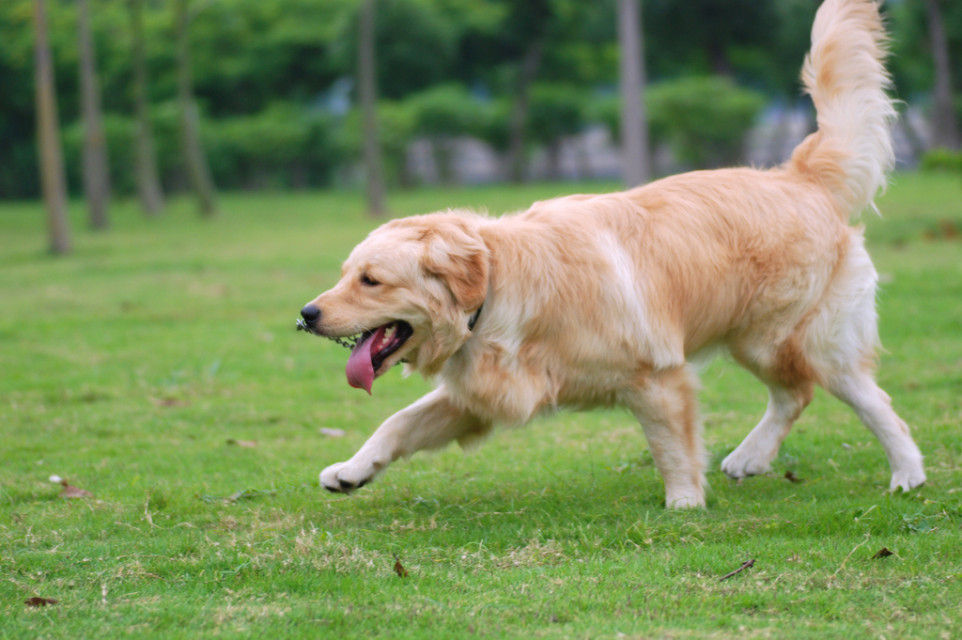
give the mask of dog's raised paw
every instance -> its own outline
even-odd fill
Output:
[[[364,486],[373,477],[373,473],[367,473],[351,467],[346,461],[329,466],[321,472],[319,478],[321,486],[329,491],[337,493],[349,493]]]
[[[770,462],[764,461],[756,457],[745,454],[739,447],[726,457],[721,464],[722,471],[728,476],[733,479],[740,479],[747,476],[764,474],[771,470]]]

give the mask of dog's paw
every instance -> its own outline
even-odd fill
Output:
[[[920,463],[918,466],[893,471],[890,484],[890,492],[896,492],[900,490],[906,492],[922,485],[926,482],[926,476]]]
[[[319,475],[320,483],[325,489],[332,492],[349,493],[363,486],[372,479],[375,473],[374,469],[365,469],[348,461],[334,464],[324,469]]]
[[[686,495],[666,496],[666,507],[670,509],[683,509],[702,508],[706,506],[705,498],[703,492],[693,492]]]
[[[721,467],[722,471],[731,478],[738,479],[753,475],[761,475],[771,471],[771,466],[770,461],[758,456],[755,452],[747,451],[740,446],[723,460]]]

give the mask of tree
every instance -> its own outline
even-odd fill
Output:
[[[544,37],[540,36],[527,47],[518,69],[513,102],[509,123],[509,144],[507,161],[510,179],[515,182],[520,182],[523,178],[526,140],[525,142],[526,123],[530,97],[530,87],[535,78],[542,59],[544,47]]]
[[[643,41],[639,0],[618,0],[618,29],[620,48],[621,137],[622,143],[622,174],[625,185],[631,187],[647,182],[650,178],[650,167],[647,120],[644,105],[645,68],[643,54]]]
[[[952,92],[952,68],[950,61],[949,49],[939,0],[926,0],[926,5],[930,44],[935,74],[933,92],[933,127],[937,141],[937,145],[952,149],[958,149],[961,143],[957,125]]]
[[[543,145],[547,152],[548,174],[552,179],[561,179],[561,157],[562,143],[565,137],[578,134],[585,126],[586,107],[583,88],[577,86],[560,83],[536,83],[532,85],[526,126],[529,136],[533,142]]]
[[[523,175],[526,146],[526,127],[530,97],[530,86],[536,79],[553,24],[554,12],[549,0],[531,0],[523,3],[512,3],[512,9],[508,16],[508,22],[512,24],[524,41],[523,54],[517,66],[513,91],[513,101],[509,119],[509,137],[507,163],[510,179],[515,182],[521,182]]]
[[[202,215],[211,216],[217,212],[214,186],[200,139],[198,110],[193,96],[189,39],[189,25],[190,21],[188,0],[176,0],[175,6],[176,18],[178,104],[180,113],[182,153],[189,181],[198,201]]]
[[[49,44],[45,0],[34,0],[35,42],[35,68],[37,127],[37,135],[39,150],[39,166],[43,196],[48,213],[48,231],[51,251],[56,254],[67,254],[72,250],[66,206],[66,189],[63,158],[60,140],[52,57]]]
[[[135,106],[136,130],[135,151],[135,165],[137,192],[142,207],[147,215],[157,215],[163,208],[163,195],[156,162],[153,129],[150,118],[147,90],[147,79],[143,22],[143,0],[130,0],[128,4],[132,42],[133,90]]]
[[[358,64],[358,81],[363,123],[363,154],[366,177],[366,190],[369,214],[376,218],[385,214],[384,199],[383,165],[377,124],[376,103],[377,99],[375,29],[375,0],[364,0],[361,10],[359,25]]]
[[[90,213],[90,226],[94,229],[105,229],[108,225],[107,209],[110,196],[109,169],[101,103],[99,82],[97,78],[95,48],[91,33],[88,6],[88,0],[78,0],[78,28],[79,62],[82,114],[84,124],[83,175],[84,192],[86,196]]]

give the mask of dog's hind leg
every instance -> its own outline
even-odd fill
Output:
[[[489,431],[491,424],[476,417],[453,404],[443,386],[430,393],[386,420],[365,443],[350,460],[329,466],[320,473],[320,481],[323,487],[333,492],[349,492],[366,484],[391,463],[402,456],[409,456],[420,450],[441,447],[455,439],[471,440]]]
[[[790,387],[769,382],[769,401],[765,414],[758,424],[735,450],[725,458],[721,465],[722,470],[731,478],[740,478],[767,472],[781,445],[795,421],[810,401],[812,396],[812,383],[800,383]]]
[[[876,384],[874,373],[879,342],[875,304],[877,274],[863,245],[861,235],[853,236],[845,264],[817,315],[813,318],[805,337],[805,348],[820,385],[854,409],[861,420],[877,437],[885,450],[892,472],[890,488],[907,490],[923,484],[925,480],[921,454],[905,423],[893,410],[889,396]]]
[[[624,401],[641,423],[656,465],[664,480],[666,496],[666,506],[670,508],[701,507],[705,505],[704,478],[705,455],[698,418],[695,393],[697,385],[688,367],[679,367],[668,371],[649,374],[636,388],[624,396]]]
[[[894,491],[900,489],[907,491],[924,483],[926,479],[922,462],[923,456],[912,438],[906,424],[893,410],[889,396],[878,386],[870,372],[863,371],[838,374],[825,382],[826,389],[838,398],[853,408],[860,419],[876,436],[885,450],[892,472],[889,490]]]

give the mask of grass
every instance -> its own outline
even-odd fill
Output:
[[[962,594],[962,244],[953,231],[962,226],[962,182],[944,176],[904,174],[880,203],[885,217],[866,216],[870,246],[885,283],[879,304],[885,353],[879,377],[925,452],[930,484],[903,496],[886,493],[889,472],[880,446],[848,409],[821,392],[795,427],[770,475],[734,484],[717,471],[720,462],[764,412],[765,389],[731,363],[718,360],[705,371],[702,398],[711,463],[709,509],[675,514],[662,509],[662,487],[640,429],[624,411],[567,413],[497,434],[468,456],[454,448],[402,462],[351,498],[325,494],[316,485],[319,469],[354,452],[380,420],[428,390],[428,382],[391,373],[378,381],[373,398],[346,386],[343,349],[293,332],[299,306],[334,281],[347,250],[371,228],[354,193],[225,194],[219,220],[199,220],[186,201],[176,201],[164,218],[144,220],[128,202],[114,207],[114,229],[105,235],[82,231],[82,211],[75,206],[77,252],[66,259],[45,256],[41,206],[32,202],[0,206],[0,637],[325,637],[708,637],[959,637]],[[523,207],[533,199],[605,185],[539,185],[411,192],[394,196],[391,209],[403,215],[454,205],[484,206],[495,212]],[[95,494],[90,500],[62,500],[48,476],[58,474]],[[24,605],[31,596],[54,598],[60,603],[39,609]],[[755,566],[723,582],[718,579],[751,557]],[[343,438],[324,436],[321,427],[344,429]],[[894,555],[871,559],[884,546]],[[398,560],[409,576],[394,574]]]

